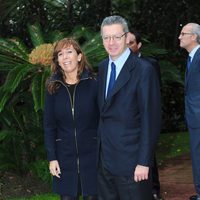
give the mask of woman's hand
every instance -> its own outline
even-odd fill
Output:
[[[60,178],[61,171],[60,170],[59,164],[57,160],[52,160],[54,161],[50,161],[49,164],[49,168],[50,172],[52,175],[57,177]]]

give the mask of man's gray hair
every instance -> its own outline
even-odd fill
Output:
[[[107,25],[120,24],[122,25],[123,29],[123,30],[125,33],[129,32],[129,30],[127,22],[123,17],[116,15],[112,15],[114,16],[109,16],[105,18],[104,19],[101,25],[101,35],[102,33],[102,28]]]
[[[187,25],[191,26],[192,30],[191,28],[191,32],[197,35],[197,41],[200,45],[200,25],[196,23],[188,23]]]

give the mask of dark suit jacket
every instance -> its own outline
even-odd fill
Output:
[[[154,66],[159,80],[160,86],[162,85],[161,82],[162,84],[161,77],[160,66],[157,60],[152,57],[145,57],[141,56],[142,59],[144,59],[149,62],[153,65],[153,68]]]
[[[195,54],[194,56],[188,72],[187,73],[185,77],[185,111],[187,124],[189,128],[200,128],[200,47]]]
[[[158,78],[154,67],[146,61],[139,58],[131,52],[120,73],[116,81],[112,91],[109,97],[105,100],[105,94],[107,70],[109,60],[107,59],[101,62],[99,68],[99,93],[98,97],[100,110],[100,120],[98,134],[99,149],[101,149],[103,165],[107,169],[114,175],[132,175],[135,167],[138,164],[145,166],[149,166],[152,164],[152,160],[154,153],[154,149],[160,129],[161,114],[160,109],[160,90]]]

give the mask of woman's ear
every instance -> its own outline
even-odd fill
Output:
[[[82,57],[82,54],[80,52],[78,55],[78,62],[80,62]]]

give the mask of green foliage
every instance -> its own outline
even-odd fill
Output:
[[[181,155],[187,154],[190,152],[189,141],[189,136],[188,132],[179,132],[177,133],[169,133],[161,134],[159,140],[158,145],[156,150],[156,154],[159,162],[161,165],[162,163],[167,161],[167,159],[174,158]]]
[[[30,35],[33,46],[36,47],[44,43],[44,39],[42,38],[44,38],[42,32],[40,24],[37,22],[36,23],[31,25],[29,23],[28,26],[28,31]]]
[[[167,86],[167,84],[171,83],[175,83],[173,82],[180,84],[182,87],[184,84],[184,82],[181,76],[180,72],[174,64],[166,60],[161,60],[159,63],[161,67],[161,73],[162,81],[164,86]]]
[[[59,197],[57,195],[47,194],[45,195],[38,195],[31,198],[29,199],[32,200],[59,200]]]
[[[49,172],[49,168],[48,166],[49,164],[47,160],[39,160],[35,161],[32,165],[31,168],[38,177],[45,182],[50,184],[52,181],[52,177],[50,173]]]
[[[1,140],[0,150],[1,170],[5,170],[10,169],[15,170],[19,174],[23,174],[27,172],[31,165],[33,161],[34,162],[39,158],[44,156],[43,137],[41,125],[41,116],[33,110],[31,98],[31,95],[25,92],[20,94],[16,97],[18,101],[13,99],[0,115],[0,120],[2,123],[2,128],[0,132]]]
[[[45,194],[41,195],[37,195],[29,198],[11,198],[5,200],[58,200],[61,198],[57,195],[49,194]],[[83,200],[82,196],[81,198],[80,196],[79,200]]]
[[[0,38],[0,71],[5,71],[5,81],[0,88],[0,94],[2,98],[0,100],[0,117],[2,124],[2,128],[0,132],[0,140],[1,144],[0,149],[1,170],[9,169],[16,170],[17,173],[22,174],[26,173],[30,170],[32,170],[44,181],[50,182],[50,178],[47,163],[43,161],[45,157],[43,140],[42,119],[42,112],[44,104],[45,83],[47,78],[50,74],[50,66],[45,66],[41,64],[34,64],[29,61],[29,55],[31,51],[25,44],[18,39],[6,39]],[[97,67],[97,63],[104,58],[106,54],[103,48],[100,35],[95,33],[91,29],[80,26],[75,28],[70,34],[70,36],[75,38],[81,45],[88,58],[89,56],[90,63],[93,67]],[[37,22],[33,25],[28,25],[29,33],[33,46],[37,47],[45,42],[55,41],[62,38],[67,33],[61,33],[57,31],[50,33],[45,37],[41,27]],[[99,55],[95,55],[97,51]]]

